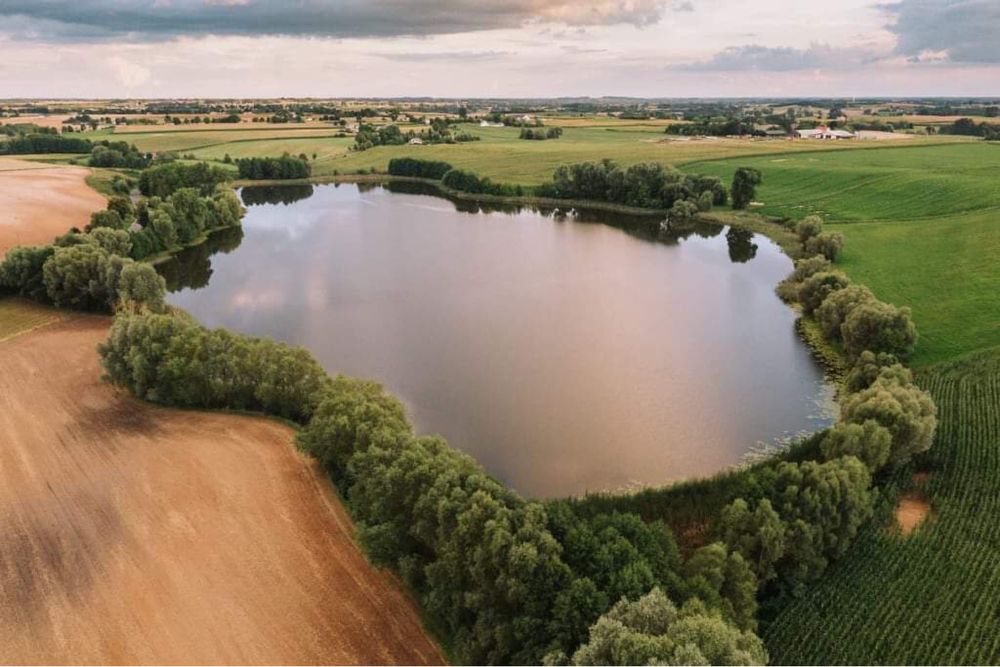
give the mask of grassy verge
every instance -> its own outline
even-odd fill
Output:
[[[0,343],[19,335],[40,327],[65,318],[68,314],[54,307],[39,304],[19,297],[0,297]]]

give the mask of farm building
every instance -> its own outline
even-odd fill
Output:
[[[853,133],[843,130],[833,130],[826,126],[819,126],[813,129],[801,129],[796,131],[798,138],[815,139],[850,139],[856,137]]]

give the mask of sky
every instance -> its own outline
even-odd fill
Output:
[[[1000,96],[1000,0],[841,0],[834,2],[791,0],[367,0],[0,0],[0,98],[219,97],[548,97],[571,96],[695,97]]]

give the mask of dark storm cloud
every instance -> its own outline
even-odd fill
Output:
[[[767,47],[759,45],[749,45],[729,47],[717,53],[708,60],[677,66],[673,69],[688,71],[761,71],[777,72],[819,69],[842,69],[852,67],[871,59],[870,55],[858,49],[838,48],[817,44],[805,49],[786,47]]]
[[[1000,63],[1000,0],[902,0],[880,6],[896,19],[887,28],[897,36],[896,53],[915,59],[927,52],[947,52],[949,61],[964,63]]]
[[[639,26],[656,23],[670,5],[670,0],[237,0],[0,0],[0,32],[16,37],[43,40],[88,40],[112,38],[171,38],[184,35],[276,35],[351,38],[431,35],[516,27],[532,21],[585,25],[633,24]]]

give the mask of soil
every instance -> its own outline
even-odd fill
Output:
[[[50,243],[54,238],[65,233],[74,226],[82,228],[88,223],[92,212],[104,208],[107,200],[84,182],[89,170],[81,167],[55,166],[19,160],[0,158],[0,259],[12,246]]]
[[[0,343],[0,661],[4,663],[144,664],[441,663],[441,654],[422,629],[417,610],[391,574],[370,567],[353,538],[353,526],[327,480],[313,463],[294,451],[291,428],[272,420],[218,413],[171,410],[140,402],[102,382],[95,347],[107,334],[109,318],[82,316],[44,326]]]
[[[895,510],[895,516],[900,532],[904,536],[910,535],[926,521],[932,510],[931,505],[922,489],[930,478],[930,474],[926,472],[916,472],[913,477],[916,488],[902,495]]]

